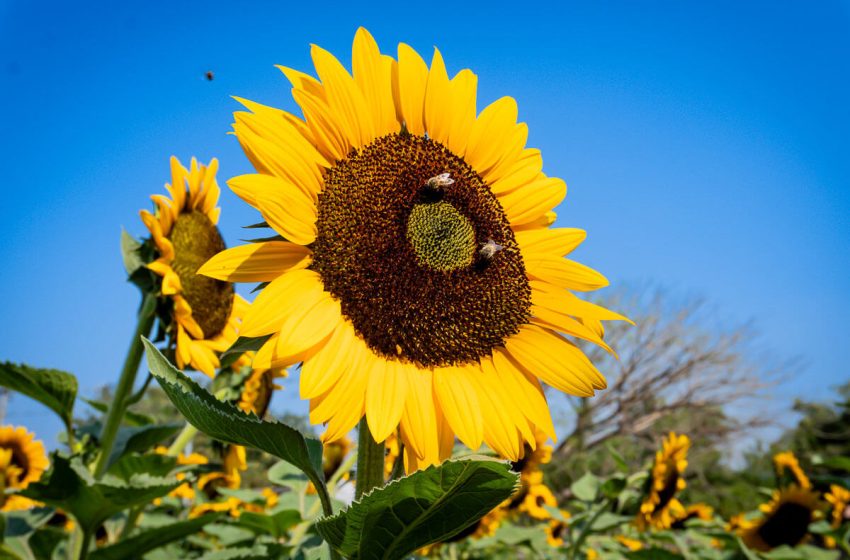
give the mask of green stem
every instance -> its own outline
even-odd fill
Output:
[[[580,552],[580,549],[590,532],[593,525],[602,514],[610,507],[610,500],[604,500],[602,504],[588,521],[583,525],[581,530],[572,547],[570,557],[571,560],[575,560]]]
[[[88,531],[82,531],[78,538],[74,540],[75,556],[77,560],[84,560],[88,557],[92,534]]]
[[[193,440],[199,429],[188,423],[183,427],[183,429],[168,449],[166,454],[169,456],[176,457],[185,449],[189,442]]]
[[[384,442],[378,443],[373,440],[365,416],[361,420],[359,426],[359,432],[355,498],[359,499],[362,495],[377,487],[384,486],[384,470],[385,448]]]
[[[94,472],[95,478],[100,478],[106,470],[111,452],[126,409],[126,402],[132,391],[143,352],[142,336],[147,337],[151,332],[155,318],[156,295],[151,293],[145,293],[138,319],[137,327],[134,333],[112,401],[100,436],[101,450]]]

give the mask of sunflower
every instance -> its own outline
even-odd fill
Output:
[[[212,377],[219,366],[218,352],[224,351],[236,340],[239,321],[247,306],[247,302],[235,293],[232,284],[196,274],[200,266],[211,257],[226,248],[217,225],[221,208],[216,207],[220,193],[215,177],[218,166],[217,159],[212,159],[209,166],[199,165],[193,157],[188,171],[176,158],[171,157],[172,183],[165,186],[171,197],[159,194],[151,195],[156,208],[154,215],[146,210],[140,212],[141,219],[150,232],[159,257],[147,265],[149,269],[162,278],[160,290],[162,296],[172,302],[173,338],[176,342],[176,361],[180,369],[189,366]]]
[[[400,448],[399,439],[397,433],[393,431],[384,442],[385,446],[384,473],[385,478],[389,479],[392,473],[400,453]]]
[[[636,521],[639,530],[645,530],[650,527],[658,529],[666,529],[670,527],[674,520],[685,514],[685,508],[676,497],[677,493],[685,488],[686,484],[683,474],[687,466],[687,453],[690,446],[689,437],[671,432],[663,442],[661,449],[657,451],[648,484],[648,492],[642,503]]]
[[[244,318],[240,335],[268,338],[255,358],[255,368],[286,367],[303,361],[299,394],[310,401],[310,421],[327,424],[323,441],[334,441],[350,431],[364,415],[374,441],[381,442],[400,426],[408,471],[440,461],[450,454],[455,435],[472,450],[484,442],[504,457],[517,461],[524,441],[533,442],[535,426],[554,439],[555,433],[540,381],[573,395],[590,396],[607,383],[570,337],[604,346],[602,320],[624,320],[622,316],[577,298],[571,291],[590,291],[608,285],[604,276],[564,257],[586,238],[582,230],[549,227],[567,190],[563,180],[543,174],[540,150],[526,148],[527,125],[517,122],[517,102],[505,96],[476,114],[476,75],[465,69],[450,79],[439,51],[435,50],[430,68],[407,44],[398,47],[398,61],[381,53],[371,35],[361,27],[353,40],[353,76],[328,52],[314,45],[311,52],[318,79],[282,66],[304,118],[247,100],[238,100],[250,111],[235,113],[234,133],[258,173],[235,177],[227,184],[279,234],[279,238],[222,251],[199,271],[218,280],[266,283]]]
[[[781,486],[784,486],[783,482],[790,477],[790,481],[805,489],[811,488],[811,483],[809,479],[802,469],[796,456],[790,451],[778,453],[773,457],[774,467]]]
[[[23,427],[1,426],[0,431],[0,481],[2,489],[24,489],[32,482],[38,481],[49,465],[42,442],[34,439],[34,435]],[[20,499],[3,499],[3,509],[26,509],[35,503],[20,496]]]
[[[177,457],[176,465],[183,466],[189,466],[206,465],[210,461],[204,456],[194,452],[187,455],[181,452]],[[195,498],[195,490],[189,482],[183,482],[182,484],[170,492],[168,496],[181,499],[192,500]],[[155,454],[166,455],[169,449],[164,446],[159,446],[154,449]],[[175,476],[178,481],[182,481],[186,480],[186,473],[182,472],[178,472]],[[162,502],[160,498],[153,502],[157,505]]]
[[[644,545],[642,541],[635,539],[629,538],[624,535],[620,534],[614,538],[623,546],[630,551],[637,551],[642,549]]]
[[[835,484],[831,484],[829,492],[824,495],[824,499],[830,504],[830,527],[833,529],[839,529],[846,521],[850,520],[850,490]],[[833,548],[837,545],[833,537],[827,536],[824,541],[828,548]]]
[[[713,508],[703,503],[696,503],[688,506],[674,518],[670,528],[677,529],[681,529],[685,527],[685,523],[693,519],[698,519],[704,521],[711,521],[713,518]]]
[[[548,506],[554,508],[558,506],[557,499],[549,488],[543,481],[543,475],[539,470],[528,477],[528,488],[519,506],[519,511],[525,513],[531,517],[537,519],[548,519],[552,516],[544,506]]]
[[[553,547],[559,547],[564,545],[565,541],[563,537],[569,529],[569,525],[568,520],[570,517],[569,511],[561,510],[561,519],[551,519],[545,530],[548,544]]]
[[[765,551],[784,545],[795,547],[807,538],[809,524],[818,518],[823,505],[816,492],[796,485],[774,491],[771,502],[760,505],[761,516],[752,520],[744,520],[737,531],[746,545],[754,550]]]

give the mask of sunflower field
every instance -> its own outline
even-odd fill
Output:
[[[619,344],[642,319],[590,295],[609,283],[601,273],[567,257],[586,239],[584,230],[556,226],[554,209],[567,196],[564,180],[545,174],[541,151],[527,146],[529,132],[512,97],[503,97],[478,110],[476,74],[467,68],[450,77],[439,49],[429,62],[404,43],[393,57],[382,53],[370,33],[361,27],[354,37],[350,72],[331,52],[312,46],[313,74],[280,66],[301,116],[239,97],[231,130],[255,172],[227,179],[227,186],[257,214],[247,239],[228,247],[219,228],[218,162],[171,159],[164,189],[151,192],[152,205],[138,215],[148,234],[138,239],[125,232],[120,245],[128,279],[141,292],[136,328],[115,386],[100,396],[78,395],[78,380],[67,372],[8,362],[0,363],[0,387],[34,401],[63,422],[61,445],[51,452],[26,426],[0,426],[0,558],[21,560],[254,559],[551,558],[617,560],[826,560],[850,557],[850,398],[817,416],[817,429],[796,431],[783,445],[749,456],[750,473],[722,484],[720,463],[695,472],[690,459],[709,448],[696,428],[723,420],[720,409],[707,408],[691,434],[682,418],[664,423],[640,409],[652,431],[605,433],[590,455],[584,430],[566,437],[555,429],[553,399],[571,398],[579,427],[619,405],[590,412],[615,379],[601,364],[626,359]],[[308,417],[275,418],[270,406],[277,392],[288,387],[310,404]],[[640,394],[629,410],[649,406],[650,395]],[[249,284],[250,297],[237,294],[235,284]]]

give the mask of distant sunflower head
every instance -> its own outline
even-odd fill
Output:
[[[0,430],[0,472],[0,476],[3,480],[5,488],[24,489],[32,482],[39,480],[49,464],[42,441],[34,440],[34,434],[30,433],[24,427],[2,426]]]
[[[671,528],[676,529],[680,529],[685,528],[687,522],[694,519],[698,519],[702,521],[711,521],[713,518],[713,508],[703,503],[689,505],[674,518]]]
[[[242,99],[248,111],[235,113],[234,132],[258,173],[235,177],[227,184],[259,213],[280,238],[225,250],[204,265],[202,273],[219,280],[267,283],[246,315],[240,335],[269,338],[255,358],[255,367],[285,367],[303,361],[299,393],[310,402],[310,421],[328,424],[322,439],[333,442],[351,430],[364,415],[374,440],[381,442],[399,428],[408,470],[439,462],[450,453],[455,436],[472,449],[483,442],[511,461],[520,460],[524,442],[535,444],[535,428],[555,439],[554,429],[540,381],[573,395],[590,396],[607,383],[574,342],[578,338],[607,348],[601,322],[624,317],[578,298],[571,291],[591,291],[608,284],[603,275],[564,257],[584,240],[583,230],[550,227],[556,215],[551,211],[567,194],[563,180],[545,175],[540,150],[526,147],[527,125],[519,121],[516,101],[506,96],[477,112],[475,73],[464,69],[451,78],[437,49],[429,66],[409,45],[399,45],[397,59],[381,53],[370,33],[359,28],[354,39],[352,74],[327,50],[311,47],[317,78],[283,66],[301,116]]]
[[[840,527],[845,522],[850,521],[850,490],[836,484],[832,484],[829,491],[824,495],[824,499],[830,504],[830,521],[831,527],[836,528]]]
[[[546,507],[554,508],[558,506],[557,499],[548,486],[544,483],[542,473],[538,471],[528,478],[528,485],[520,503],[518,510],[536,519],[550,519],[551,515]]]
[[[811,482],[801,467],[797,458],[792,451],[786,451],[775,454],[773,460],[775,470],[780,486],[784,486],[790,483],[794,483],[802,488],[811,488]]]
[[[326,480],[330,479],[333,475],[340,467],[352,449],[353,445],[351,441],[348,437],[343,437],[324,446],[323,450],[322,465],[323,470]]]
[[[216,354],[227,349],[237,338],[236,329],[248,303],[235,294],[231,283],[196,274],[198,269],[211,257],[226,248],[217,226],[220,210],[217,206],[220,190],[215,177],[218,166],[217,159],[212,159],[209,166],[201,165],[193,158],[188,170],[176,158],[171,157],[172,182],[165,185],[170,196],[156,194],[151,196],[155,206],[154,214],[144,209],[140,213],[141,219],[150,232],[158,259],[148,264],[148,268],[161,278],[160,293],[170,303],[172,336],[176,343],[176,359],[178,367],[190,366],[212,377],[220,363]]]
[[[685,509],[677,498],[677,494],[686,487],[684,472],[687,467],[687,453],[690,446],[689,437],[671,432],[664,440],[661,448],[656,453],[648,484],[648,491],[643,501],[636,521],[638,526],[642,531],[648,528],[665,529],[669,528],[675,519],[684,515]]]
[[[823,505],[815,491],[794,485],[775,491],[771,501],[760,506],[761,514],[758,518],[743,521],[737,532],[748,547],[761,551],[768,551],[783,545],[795,547],[809,537],[808,526],[819,517]]]
[[[238,407],[246,413],[251,413],[262,419],[268,410],[275,389],[280,388],[275,383],[275,377],[286,377],[286,372],[281,370],[253,369],[245,379],[241,390]]]
[[[569,524],[568,520],[570,516],[569,512],[561,510],[561,519],[552,518],[545,529],[547,543],[553,547],[562,547],[565,543],[565,538],[564,538],[569,530]]]
[[[553,448],[546,443],[548,436],[540,430],[537,430],[533,447],[528,441],[524,445],[523,453],[519,460],[512,463],[511,468],[514,472],[520,473],[523,478],[527,477],[531,473],[538,471],[541,465],[549,463],[551,460]]]

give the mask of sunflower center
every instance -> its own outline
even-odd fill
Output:
[[[791,502],[787,502],[778,506],[775,512],[766,519],[758,529],[758,534],[766,544],[772,548],[783,545],[796,546],[805,536],[808,530],[808,526],[812,519],[812,513],[810,509],[802,505]]]
[[[668,473],[665,477],[664,481],[664,485],[662,489],[659,493],[659,502],[655,510],[661,510],[671,501],[676,494],[678,488],[679,472],[672,466],[668,466]]]
[[[475,231],[469,220],[448,203],[441,202],[428,202],[414,205],[409,215],[407,227],[407,237],[420,264],[439,271],[449,271],[469,266],[472,262],[475,250]]]
[[[515,333],[529,317],[530,290],[516,240],[501,205],[478,174],[470,166],[439,143],[425,137],[402,134],[385,135],[338,162],[328,171],[318,205],[317,238],[314,244],[312,268],[321,275],[325,289],[340,301],[342,312],[369,347],[378,355],[431,367],[477,362]],[[483,251],[488,244],[498,251]]]
[[[227,323],[232,307],[234,295],[233,284],[196,274],[197,270],[210,258],[226,248],[218,229],[203,212],[195,211],[180,213],[172,228],[169,239],[174,246],[175,256],[171,266],[179,276],[182,288],[182,295],[190,305],[193,319],[198,323],[202,330],[205,338],[211,338],[221,333]]]

